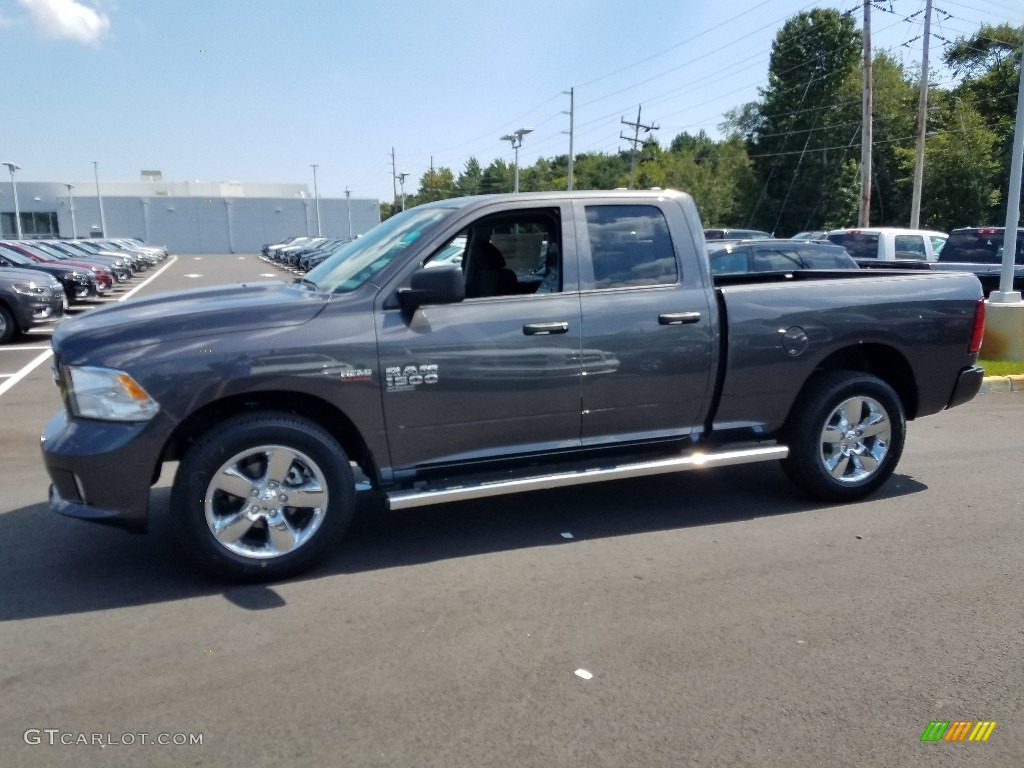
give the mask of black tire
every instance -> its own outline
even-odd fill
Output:
[[[789,457],[781,462],[788,477],[812,497],[828,502],[851,502],[872,494],[891,476],[902,454],[906,430],[905,412],[898,396],[888,384],[873,375],[850,371],[835,371],[821,374],[812,379],[804,389],[783,432],[782,442],[790,448]]]
[[[0,344],[6,343],[13,339],[19,332],[17,322],[12,312],[4,305],[0,303]]]
[[[284,579],[312,567],[325,556],[347,528],[355,509],[354,477],[347,457],[335,438],[308,419],[281,412],[260,412],[231,418],[213,427],[190,448],[180,463],[172,491],[171,507],[175,531],[188,554],[207,570],[220,577],[248,582]]]

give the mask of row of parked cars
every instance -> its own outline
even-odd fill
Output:
[[[264,245],[262,251],[264,258],[280,266],[302,272],[307,272],[335,253],[340,248],[351,241],[346,238],[339,238],[292,236],[276,243]]]
[[[923,269],[972,272],[979,278],[986,296],[998,287],[1001,269],[1004,232],[1003,227],[967,227],[954,229],[948,234],[939,231],[876,227],[801,233],[787,240],[775,239],[770,233],[751,230],[705,229],[713,272],[717,275],[740,274],[804,268],[829,269],[872,268]],[[1019,228],[1016,242],[1013,290],[1024,290],[1024,228]]]
[[[5,343],[18,334],[38,325],[51,323],[62,317],[69,305],[84,302],[110,293],[116,285],[129,282],[137,275],[167,258],[168,254],[166,247],[152,246],[139,239],[120,238],[116,239],[64,240],[0,240],[0,343]]]

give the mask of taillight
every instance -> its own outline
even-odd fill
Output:
[[[979,299],[976,306],[973,328],[971,338],[968,349],[968,354],[977,354],[980,350],[983,338],[986,308],[984,299]]]
[[[1001,234],[1002,230],[998,228],[981,228],[977,231],[979,235],[992,235]]]

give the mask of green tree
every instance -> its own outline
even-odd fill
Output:
[[[923,226],[946,231],[958,226],[994,223],[993,212],[998,211],[1001,193],[997,183],[1002,172],[998,156],[999,135],[986,125],[986,120],[968,99],[951,99],[940,111],[932,125],[939,130],[926,140],[921,214]],[[903,168],[907,174],[912,174],[915,160],[913,148],[902,152]]]
[[[414,196],[414,202],[407,201],[407,207],[427,202],[455,197],[458,193],[455,179],[452,170],[446,167],[441,167],[437,169],[429,170],[421,177],[419,189]]]
[[[508,193],[513,191],[514,181],[513,168],[501,159],[496,159],[482,172],[479,189],[480,194]]]
[[[456,187],[457,191],[460,196],[468,196],[480,194],[483,170],[479,163],[475,157],[470,157],[466,162],[463,170],[460,174],[456,182]]]
[[[574,161],[574,188],[582,190],[607,189],[613,189],[620,186],[626,186],[629,170],[629,157],[621,153],[614,155],[609,155],[602,153],[586,153],[577,155]]]
[[[995,26],[984,24],[970,37],[959,37],[944,53],[943,60],[960,82],[951,90],[953,97],[969,101],[988,127],[996,136],[1000,170],[994,183],[999,190],[1007,189],[1009,180],[1020,68],[1022,46],[1024,42],[1024,27],[1015,27],[1005,24]],[[992,221],[998,212],[993,209],[985,220]]]
[[[831,149],[836,143],[835,114],[842,101],[842,85],[855,70],[863,42],[851,15],[830,9],[813,9],[788,19],[776,36],[769,63],[768,84],[762,91],[760,101],[737,110],[730,117],[733,128],[745,132],[754,171],[762,187],[748,218],[748,225],[783,234],[790,234],[813,225],[824,217],[822,204],[846,158],[842,152]]]

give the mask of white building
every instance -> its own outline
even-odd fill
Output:
[[[237,182],[164,182],[157,171],[143,171],[143,182],[101,182],[102,215],[94,181],[73,182],[70,191],[67,184],[15,180],[23,237],[139,237],[153,244],[166,245],[173,253],[250,253],[259,251],[262,245],[292,235],[317,235],[317,205],[307,185]],[[322,198],[319,202],[319,231],[323,236],[348,237],[363,233],[381,221],[377,199],[354,197],[348,198]],[[0,181],[0,237],[16,237],[15,204],[11,181]]]

